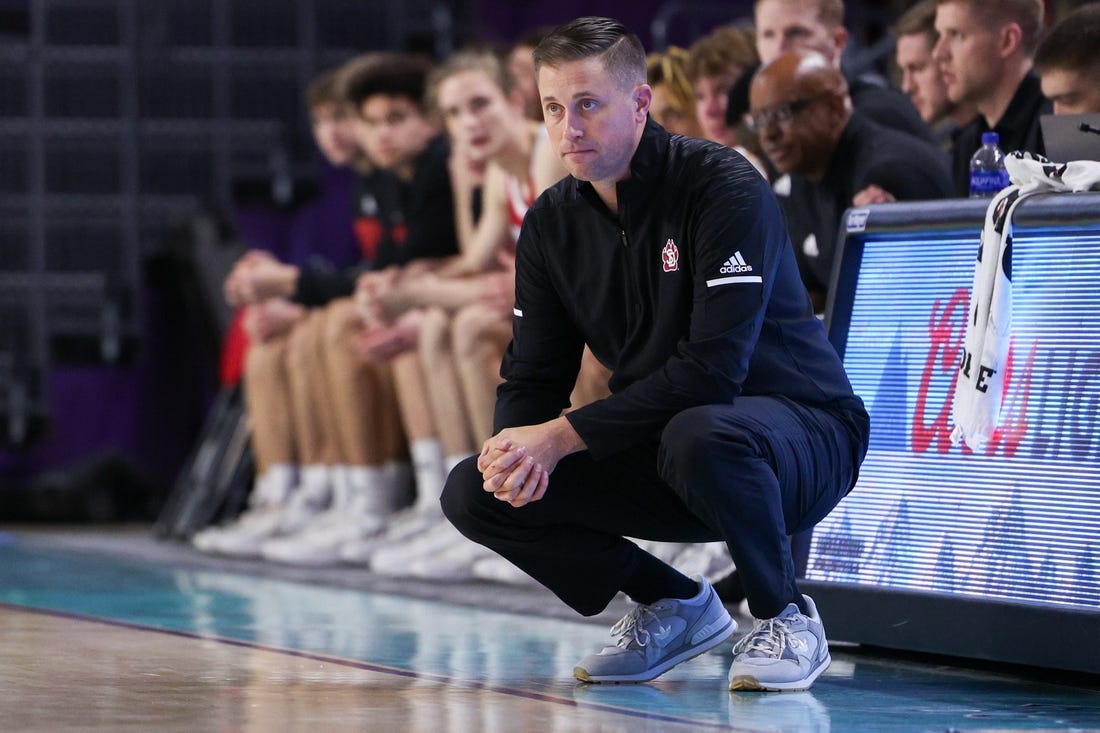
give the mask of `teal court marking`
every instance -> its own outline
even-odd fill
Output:
[[[570,671],[577,658],[610,642],[606,629],[595,625],[492,611],[493,597],[486,597],[486,609],[204,569],[182,568],[97,554],[21,547],[18,541],[0,548],[0,603],[132,627],[271,650],[321,661],[443,682],[446,688],[480,689],[660,721],[692,724],[704,729],[842,731],[1046,730],[1100,729],[1100,691],[1041,684],[1008,676],[870,658],[835,650],[833,665],[807,694],[728,693],[724,686],[730,656],[728,646],[680,666],[653,683],[641,685],[586,685],[573,682]]]

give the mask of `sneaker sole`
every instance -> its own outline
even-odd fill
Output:
[[[729,685],[729,691],[762,691],[791,692],[808,690],[812,683],[831,665],[831,654],[805,679],[788,682],[760,682],[756,677],[749,675],[739,675],[731,679]]]
[[[698,656],[729,640],[736,633],[737,623],[731,617],[728,624],[709,639],[643,672],[632,675],[591,675],[582,667],[574,667],[573,673],[575,678],[580,681],[590,683],[637,683],[651,681],[675,666]]]

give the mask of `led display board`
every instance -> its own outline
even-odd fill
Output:
[[[1013,328],[999,428],[982,454],[950,442],[952,402],[965,333],[971,284],[984,212],[981,200],[880,206],[847,212],[828,313],[829,334],[872,418],[871,443],[856,488],[814,531],[806,574],[808,585],[835,613],[826,618],[831,636],[864,643],[1100,672],[1100,359],[1100,194],[1040,194],[1019,205],[1012,244]],[[1049,635],[1034,624],[1065,623],[1067,650],[1031,648]]]

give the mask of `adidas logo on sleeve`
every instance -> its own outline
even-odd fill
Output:
[[[754,268],[747,263],[740,252],[736,251],[720,268],[721,277],[705,281],[708,287],[720,285],[740,283],[762,283],[762,278],[758,275],[753,275]]]
[[[720,274],[731,274],[752,272],[753,268],[747,264],[739,251],[736,251],[725,263],[720,270]]]

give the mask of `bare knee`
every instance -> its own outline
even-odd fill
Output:
[[[254,342],[250,344],[245,358],[244,371],[244,377],[246,381],[253,381],[257,379],[262,379],[273,372],[281,370],[286,354],[288,337],[281,337],[264,342]]]
[[[285,355],[286,364],[288,368],[304,368],[315,359],[319,332],[323,326],[324,316],[322,311],[314,309],[293,328],[287,339]]]
[[[506,322],[493,312],[478,303],[462,309],[455,315],[452,328],[452,347],[456,356],[463,358],[469,358],[482,352],[489,346],[495,348],[507,326]]]
[[[347,348],[352,335],[361,327],[362,321],[351,298],[340,298],[330,303],[324,310],[322,330],[324,346],[328,348]]]
[[[424,311],[420,323],[419,346],[421,353],[427,356],[434,356],[440,352],[449,350],[451,319],[447,312],[439,308],[429,308]]]

